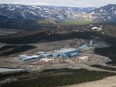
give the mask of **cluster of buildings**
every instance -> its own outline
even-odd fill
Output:
[[[54,52],[48,52],[40,51],[36,53],[36,54],[31,56],[25,55],[19,55],[19,59],[24,62],[29,61],[33,61],[38,60],[47,62],[48,61],[54,60],[54,58],[68,58],[76,56],[80,55],[79,54],[79,50],[74,48],[63,48],[59,50],[55,50]]]
[[[55,57],[56,58],[70,58],[74,57],[79,56],[80,50],[81,49],[88,49],[92,47],[93,43],[93,41],[89,41],[89,42],[80,46],[79,49],[73,48],[64,48],[57,50],[52,51],[54,52],[48,51],[50,52],[40,51],[38,52],[34,55],[28,56],[30,55],[19,55],[19,59],[24,62],[33,61],[39,60],[42,61],[48,62],[49,61],[53,61]]]

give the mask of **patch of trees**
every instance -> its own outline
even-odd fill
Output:
[[[0,27],[2,27],[2,28],[8,28],[9,29],[10,28],[10,29],[25,29],[26,30],[38,29],[38,28],[41,28],[39,27],[40,25],[37,23],[37,20],[30,20],[30,19],[21,19],[21,18],[17,19],[16,18],[1,18],[1,20],[0,20]],[[5,20],[7,20],[6,22]],[[5,21],[5,22],[4,21]]]
[[[4,73],[0,73],[0,80],[2,80],[9,77],[15,77],[27,74],[29,74],[29,72],[25,71],[17,71],[19,72],[14,72]]]
[[[82,39],[91,39],[92,36],[97,36],[99,35],[95,32],[92,32],[87,31],[83,32],[72,32],[64,34],[50,34],[50,36],[48,32],[43,32],[31,35],[27,36],[19,37],[10,38],[12,37],[8,38],[4,38],[2,39],[1,37],[0,42],[11,44],[27,44],[31,43],[44,42],[55,41],[64,40],[77,38]]]
[[[37,48],[35,46],[27,45],[20,45],[22,46],[18,45],[6,45],[8,46],[4,46],[0,48],[0,56],[6,56],[18,53],[26,51],[32,49]]]
[[[95,50],[95,54],[96,53],[100,55],[106,56],[107,57],[111,59],[112,61],[107,64],[111,64],[115,65],[116,63],[116,47],[114,46],[110,46],[112,47],[102,48],[95,48],[94,52]]]
[[[67,69],[61,69],[47,70],[40,73],[45,73],[44,74],[46,73],[46,75],[42,75],[41,77],[41,74],[35,79],[23,80],[9,83],[1,85],[1,87],[55,87],[67,85],[80,83],[85,82],[99,80],[105,78],[109,76],[115,75],[114,73],[104,72],[94,71],[90,71],[83,69],[75,70],[77,69],[69,69],[65,68]],[[59,74],[64,72],[65,73],[71,73],[69,74]],[[56,75],[55,76],[55,72],[60,73]]]
[[[112,37],[108,35],[99,34],[100,38],[106,42],[114,46],[116,46],[116,38],[114,37]]]
[[[111,64],[116,65],[116,38],[112,37],[108,35],[105,35],[99,34],[100,38],[106,42],[112,45],[112,46],[105,48],[95,48],[95,50],[94,50],[96,54],[102,55],[107,57],[111,59],[112,61],[107,64]]]

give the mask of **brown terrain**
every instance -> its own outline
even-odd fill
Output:
[[[108,46],[112,46],[112,44],[108,38],[107,40],[107,35],[109,35],[108,37],[109,39],[109,36],[113,38],[111,41],[115,39],[116,37],[116,28],[115,30],[116,25],[103,25],[103,30],[100,32],[99,32],[95,30],[91,30],[92,26],[91,28],[89,25],[85,25],[81,26],[56,26],[54,30],[52,29],[45,30],[23,31],[19,31],[15,32],[15,31],[7,33],[7,36],[6,33],[1,37],[0,38],[0,67],[17,68],[22,68],[34,71],[49,69],[66,68],[77,69],[84,68],[88,70],[112,72],[116,73],[116,70],[112,70],[96,67],[92,67],[92,65],[99,65],[110,68],[116,68],[115,63],[114,66],[107,64],[107,62],[111,62],[111,60],[108,56],[96,54],[93,50],[87,50],[80,54],[80,56],[88,56],[88,58],[87,60],[79,59],[79,57],[75,57],[71,59],[56,58],[54,61],[46,62],[40,62],[39,60],[32,62],[24,62],[20,61],[18,56],[24,54],[32,55],[37,53],[39,51],[53,51],[62,48],[71,48],[69,47],[77,48],[81,45],[92,39],[96,39],[96,40],[104,43],[108,48]],[[109,77],[102,80],[85,83],[79,84],[79,85],[63,86],[66,87],[116,87],[116,76],[111,76],[113,77]],[[115,41],[113,41],[113,45],[115,46]],[[102,35],[99,33],[103,33]],[[97,44],[98,46],[101,44]],[[101,36],[101,37],[99,36],[100,34]],[[114,52],[113,56],[115,54]],[[103,38],[106,37],[105,39]]]
[[[110,76],[112,77],[105,78],[102,80],[95,81],[84,83],[79,84],[75,85],[77,84],[66,86],[61,86],[64,87],[116,87],[116,76]]]

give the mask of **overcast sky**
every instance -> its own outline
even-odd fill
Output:
[[[32,5],[48,5],[59,6],[63,6],[78,7],[98,7],[103,6],[109,4],[116,4],[116,0],[0,0],[0,4],[17,4]]]

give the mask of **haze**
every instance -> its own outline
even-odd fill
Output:
[[[116,4],[116,0],[67,0],[61,1],[63,0],[0,0],[0,4],[16,4],[31,5],[48,5],[57,6],[61,6],[76,7],[98,7],[103,6],[109,4]]]

